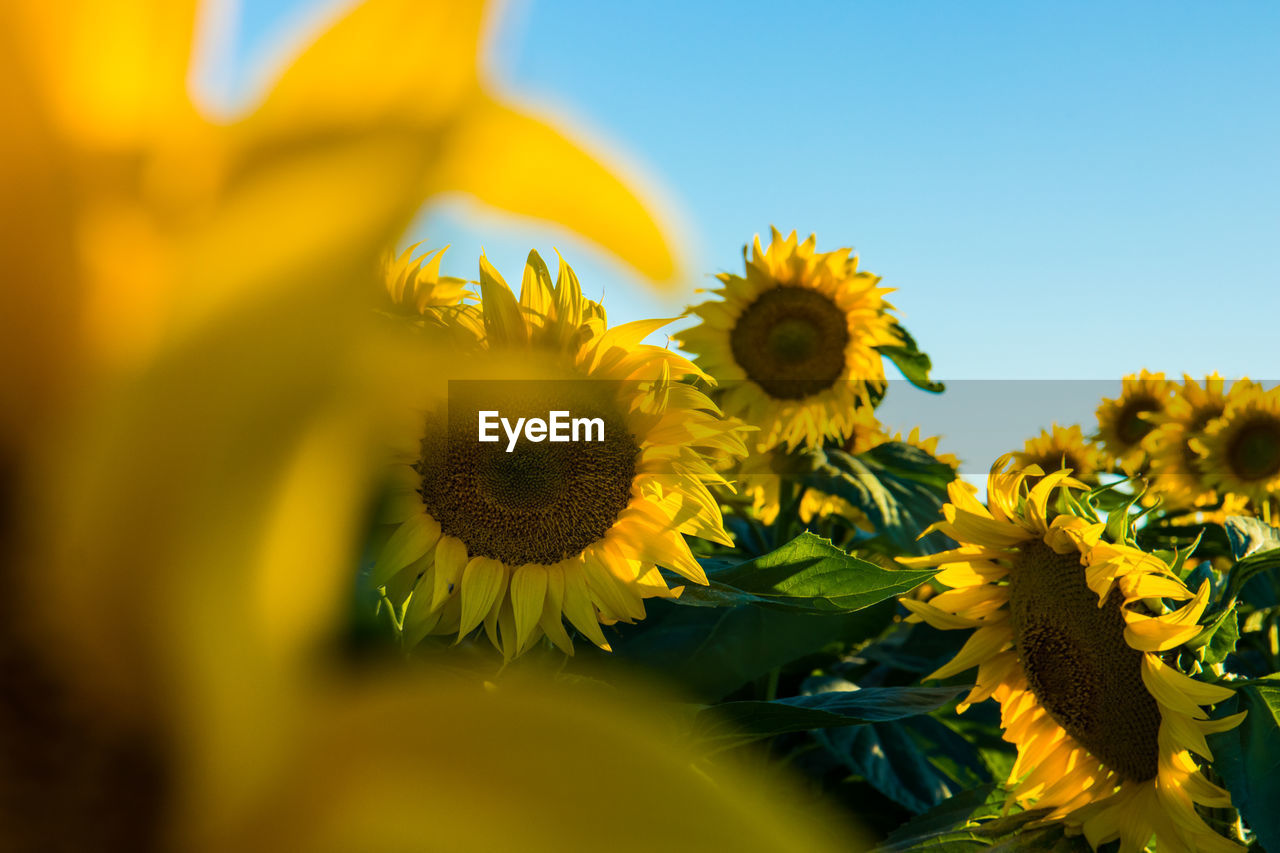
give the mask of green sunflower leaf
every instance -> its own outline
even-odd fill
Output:
[[[960,792],[994,780],[975,748],[960,735],[948,728],[934,716],[920,715],[897,721],[873,724],[859,728],[817,732],[817,738],[852,771],[894,802],[915,813],[926,811]]]
[[[1216,627],[1209,639],[1204,657],[1204,664],[1217,664],[1225,660],[1228,655],[1234,652],[1240,635],[1239,630],[1238,615],[1234,607],[1224,613],[1216,622]]]
[[[1003,811],[1006,795],[996,784],[986,784],[954,795],[912,819],[890,834],[882,845],[876,848],[872,853],[914,853],[919,850],[934,853],[962,853],[988,849],[992,843],[989,838],[979,833],[983,823],[998,818]]]
[[[1218,718],[1241,711],[1248,711],[1245,719],[1233,729],[1209,735],[1207,739],[1216,759],[1212,767],[1222,778],[1232,797],[1232,801],[1265,850],[1280,850],[1280,811],[1275,807],[1280,801],[1280,686],[1254,684],[1239,689],[1236,696],[1216,707],[1214,716]]]
[[[732,606],[745,603],[818,613],[831,613],[856,611],[909,591],[935,575],[936,569],[914,570],[888,569],[845,553],[830,542],[806,531],[773,552],[742,563],[728,564],[720,560],[702,561],[710,583],[706,587],[690,584],[677,602],[699,606]]]
[[[902,325],[895,322],[894,325],[903,342],[902,346],[886,345],[876,347],[877,351],[894,363],[905,378],[918,388],[938,394],[946,389],[944,383],[933,381],[928,377],[932,367],[931,358],[919,349],[918,344]]]
[[[698,713],[695,724],[695,737],[722,748],[787,733],[837,727],[857,726],[924,714],[942,707],[959,695],[963,688],[939,687],[869,687],[864,689],[837,690],[770,701],[732,701],[705,709]]]
[[[1280,548],[1270,548],[1268,549],[1257,549],[1247,552],[1247,556],[1242,558],[1230,569],[1227,590],[1228,598],[1238,595],[1247,583],[1256,577],[1280,569]]]
[[[921,541],[916,539],[924,529],[942,518],[941,507],[946,501],[946,484],[955,478],[955,471],[923,450],[901,442],[887,442],[855,457],[836,448],[815,452],[815,469],[802,477],[801,484],[825,493],[842,498],[867,515],[874,527],[899,549],[914,554],[931,553],[952,547],[951,540],[940,534],[932,534]]]
[[[668,682],[695,701],[714,702],[776,669],[831,648],[837,651],[877,636],[891,625],[897,608],[896,600],[888,599],[854,612],[818,613],[747,603],[729,607],[689,607],[662,600],[646,602],[647,618],[634,625],[618,625],[608,636],[614,652],[607,657],[586,647],[574,659],[588,665],[593,661],[609,666],[622,665],[642,669],[653,677]]]
[[[1091,849],[1082,835],[1068,836],[1060,824],[1031,828],[1027,827],[1048,810],[1021,811],[1014,807],[1012,813],[1005,814],[1006,793],[997,785],[989,784],[976,787],[953,796],[914,818],[890,834],[882,845],[874,849],[872,853],[967,853],[974,851],[1010,853],[1014,851],[1052,851],[1056,853],[1091,853]]]
[[[1280,549],[1280,529],[1275,528],[1256,518],[1241,516],[1231,516],[1226,519],[1224,526],[1231,544],[1233,555],[1238,561],[1255,554]]]

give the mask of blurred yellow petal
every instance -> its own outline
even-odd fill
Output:
[[[186,83],[197,5],[193,0],[64,0],[55,4],[38,0],[8,0],[0,27],[14,34],[14,48],[24,54],[52,118],[64,133],[91,147],[118,147],[133,144],[138,138],[171,132],[175,115],[189,109]]]
[[[67,176],[61,173],[57,141],[40,104],[34,96],[28,71],[17,63],[16,32],[9,28],[6,7],[0,10],[0,114],[5,128],[0,137],[0,262],[6,279],[0,290],[0,444],[7,468],[15,467],[19,447],[43,432],[42,421],[60,405],[70,375],[81,359],[79,338],[68,334],[79,322],[79,299],[83,286],[76,278],[72,228],[69,223]]]
[[[474,97],[478,90],[476,60],[485,4],[477,0],[362,0],[295,56],[242,128],[247,138],[310,137],[349,133],[349,128],[367,126],[434,127],[451,118],[464,102]]]
[[[485,97],[463,115],[450,135],[429,189],[438,192],[454,190],[468,193],[497,208],[562,224],[601,245],[652,279],[673,284],[679,272],[673,250],[647,205],[633,189],[639,182],[620,179],[621,168],[602,165],[602,157],[585,149],[545,122]]]
[[[542,682],[503,682],[491,691],[441,682],[426,690],[388,689],[327,704],[322,714],[305,721],[271,798],[263,801],[256,818],[191,841],[181,837],[184,851],[297,851],[301,853],[396,853],[407,850],[518,850],[524,853],[560,853],[608,846],[620,850],[678,849],[821,853],[864,849],[866,845],[838,815],[816,805],[776,771],[769,778],[727,762],[699,768],[690,763],[687,748],[656,727],[664,707],[646,694],[630,691],[615,697]],[[572,793],[572,813],[565,812],[568,792]]]

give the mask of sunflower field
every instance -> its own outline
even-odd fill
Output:
[[[1280,383],[1240,376],[1169,374],[1121,364],[1082,418],[1007,437],[1031,398],[1003,389],[973,441],[943,416],[903,426],[891,408],[903,400],[923,411],[964,393],[967,380],[938,380],[926,335],[912,335],[889,287],[836,235],[769,227],[716,250],[720,270],[692,269],[656,192],[589,137],[493,86],[482,62],[492,10],[469,0],[361,0],[314,28],[249,109],[221,118],[191,93],[212,4],[171,0],[13,0],[0,6],[1,213],[0,384],[0,851],[401,853],[405,851],[1120,851],[1280,851]],[[675,316],[643,316],[573,252],[530,247],[522,269],[460,251],[417,218],[458,194],[573,235],[685,307]],[[1044,344],[1069,359],[1087,344],[1073,337]]]

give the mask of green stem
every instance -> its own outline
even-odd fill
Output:
[[[1266,676],[1255,679],[1244,679],[1230,680],[1221,682],[1221,686],[1225,686],[1233,689],[1236,688],[1254,686],[1263,686],[1280,687],[1280,674],[1270,676]]]
[[[778,687],[780,676],[780,667],[774,667],[768,674],[765,692],[765,701],[774,701],[777,697]]]

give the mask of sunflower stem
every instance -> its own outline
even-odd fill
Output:
[[[1254,686],[1269,686],[1273,687],[1280,686],[1280,674],[1269,676],[1253,679],[1243,679],[1229,680],[1222,683],[1233,689]]]
[[[778,687],[780,676],[780,667],[774,667],[768,674],[765,692],[765,701],[774,701],[777,697]]]

